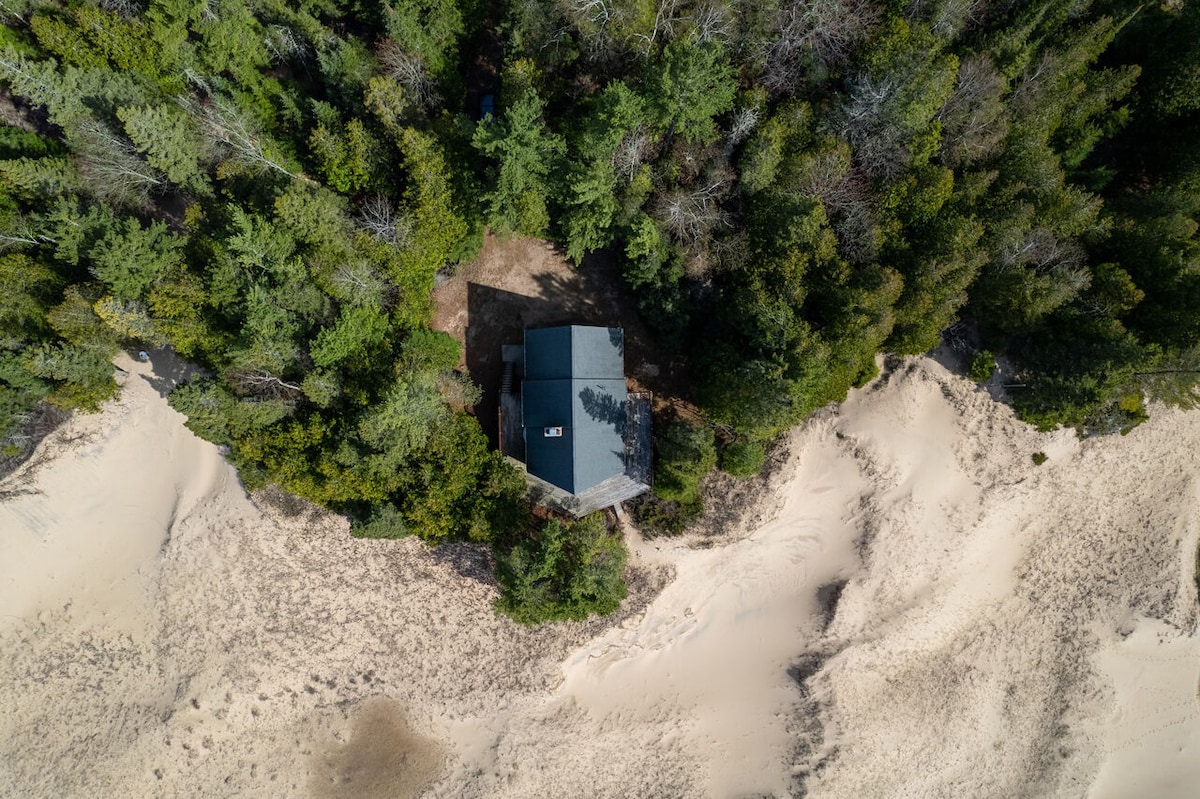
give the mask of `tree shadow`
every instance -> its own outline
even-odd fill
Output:
[[[201,367],[186,361],[169,348],[143,350],[148,356],[147,360],[153,371],[149,374],[140,374],[141,378],[151,385],[161,396],[166,397],[179,385],[199,374],[206,373]],[[139,361],[139,352],[130,352],[132,358]]]
[[[622,358],[624,357],[624,353],[625,337],[623,331],[616,328],[610,327],[609,332],[610,342],[618,351]]]
[[[430,549],[434,561],[449,566],[460,576],[485,585],[497,585],[491,549],[485,545],[463,542],[446,542]]]
[[[579,393],[579,399],[584,410],[591,419],[613,427],[620,434],[624,432],[626,417],[626,403],[619,401],[607,392],[598,391],[589,386]],[[619,455],[624,456],[623,452]]]
[[[574,324],[622,328],[619,343],[625,363],[625,374],[636,381],[638,390],[647,389],[663,397],[687,397],[688,381],[681,356],[677,351],[658,345],[638,313],[636,300],[623,279],[616,255],[609,251],[601,251],[591,254],[569,273],[547,271],[528,276],[534,287],[525,294],[468,281],[464,355],[468,374],[484,393],[474,412],[493,447],[497,446],[499,394],[503,373],[501,345],[522,343],[524,329]]]

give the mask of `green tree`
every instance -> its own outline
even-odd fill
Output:
[[[500,234],[520,233],[531,236],[542,236],[549,224],[548,198],[553,194],[549,176],[557,173],[565,145],[562,138],[548,131],[543,117],[544,105],[534,88],[527,88],[500,119],[488,118],[481,122],[474,135],[473,146],[496,161],[492,188],[485,196],[488,223]]]
[[[49,401],[64,408],[94,412],[99,410],[101,403],[115,396],[118,390],[111,358],[114,352],[105,348],[68,344],[44,344],[25,351],[21,364],[35,376],[52,382],[54,388],[48,397]]]
[[[591,615],[607,615],[616,611],[627,592],[624,576],[628,555],[621,537],[610,535],[605,529],[603,515],[594,514],[573,524],[553,520],[546,523],[537,535],[522,541],[497,559],[497,576],[501,584],[501,595],[497,602],[497,609],[521,623],[534,624],[561,619],[582,620]]]
[[[387,317],[380,309],[372,307],[347,307],[342,311],[334,325],[321,330],[310,348],[310,354],[314,362],[319,366],[327,367],[354,357],[359,361],[377,356],[388,335],[389,327]]]
[[[184,240],[168,231],[162,222],[153,222],[145,228],[134,218],[126,218],[116,225],[88,251],[88,255],[93,273],[112,287],[114,293],[125,299],[134,300],[142,298],[160,274],[171,272],[182,264]]]
[[[683,422],[676,422],[667,426],[657,440],[657,458],[654,491],[662,499],[687,505],[699,503],[699,481],[717,465],[717,453],[713,430],[705,425]]]
[[[206,172],[202,166],[203,154],[200,132],[193,118],[177,105],[161,104],[152,106],[120,108],[116,114],[124,126],[124,131],[140,153],[144,154],[149,164],[176,185],[200,195],[209,195],[212,190]]]
[[[80,187],[75,169],[67,158],[49,158],[23,158],[4,161],[0,161],[0,172],[13,192],[24,199],[35,201],[42,198],[49,198],[58,195],[72,193]]]
[[[436,272],[453,261],[468,233],[467,222],[455,199],[450,169],[443,151],[432,137],[413,129],[405,129],[399,141],[408,180],[404,196],[406,217],[411,219],[411,233],[400,249],[381,245],[377,251],[385,255],[380,261],[399,291],[399,301],[393,315],[399,325],[411,329],[424,325],[432,311],[430,297]]]
[[[323,124],[318,125],[309,137],[308,145],[321,173],[330,187],[341,193],[351,193],[363,190],[372,185],[375,175],[382,171],[380,156],[380,145],[358,119],[351,119],[342,129],[331,129]]]
[[[649,90],[662,127],[690,142],[712,142],[718,135],[715,118],[731,109],[736,92],[735,74],[726,57],[723,47],[717,42],[698,42],[687,39],[677,39],[668,44],[662,54],[661,61],[648,74]]]
[[[9,254],[0,256],[0,329],[6,339],[39,338],[45,335],[48,330],[46,315],[51,303],[61,289],[62,281],[47,265],[23,254]]]
[[[461,6],[452,0],[393,0],[384,5],[384,19],[387,33],[393,41],[401,44],[403,48],[422,68],[435,75],[440,75],[455,63],[457,55],[457,40],[465,31]]]

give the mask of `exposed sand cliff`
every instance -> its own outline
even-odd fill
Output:
[[[766,503],[768,518],[704,549],[631,536],[633,596],[614,619],[528,630],[494,616],[487,556],[472,548],[351,540],[341,520],[269,497],[248,498],[215,448],[193,437],[158,393],[149,365],[130,363],[124,397],[97,416],[76,418],[44,442],[33,464],[0,486],[0,796],[473,796],[484,797],[809,795],[819,797],[1192,796],[1200,774],[1200,655],[1192,565],[1200,527],[1200,415],[1163,411],[1126,437],[1080,443],[1068,432],[1040,436],[972,386],[926,358],[911,360],[798,431]]]

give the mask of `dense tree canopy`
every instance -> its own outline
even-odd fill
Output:
[[[121,346],[170,346],[207,370],[170,397],[197,433],[226,447],[250,487],[269,482],[353,516],[356,534],[503,540],[511,609],[569,602],[530,574],[571,549],[569,525],[525,535],[519,476],[488,447],[466,408],[477,401],[452,340],[428,329],[435,273],[474,254],[483,228],[555,238],[576,263],[599,250],[616,259],[653,333],[684,355],[704,425],[663,436],[662,499],[694,504],[697,474],[720,460],[741,475],[763,462],[763,443],[873,376],[877,352],[921,353],[960,321],[1017,367],[1011,398],[1022,417],[1044,428],[1067,424],[1089,433],[1125,430],[1145,417],[1146,399],[1194,407],[1200,364],[1200,4],[1091,0],[980,0],[971,3],[862,0],[508,0],[382,0],[377,3],[161,0],[17,0],[0,5],[0,435],[12,450],[39,402],[92,410],[117,392],[110,361]],[[483,94],[497,97],[494,113],[477,118]]]

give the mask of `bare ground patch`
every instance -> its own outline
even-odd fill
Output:
[[[682,356],[659,347],[638,315],[633,297],[624,283],[615,259],[608,254],[597,252],[575,267],[549,242],[521,237],[501,239],[488,233],[479,257],[444,279],[434,291],[435,313],[432,326],[455,337],[463,347],[463,367],[483,390],[483,398],[474,411],[491,443],[496,445],[498,396],[502,374],[501,345],[521,342],[524,329],[569,324],[619,326],[625,329],[627,374],[635,388],[653,391],[659,406],[682,395],[686,382]]]

